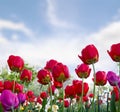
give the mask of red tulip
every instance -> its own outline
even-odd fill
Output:
[[[15,92],[19,93],[22,92],[23,92],[23,85],[19,84],[20,83],[15,83]]]
[[[112,95],[114,91],[115,97],[115,101],[118,101],[119,99],[119,91],[117,87],[115,86],[114,85],[112,92],[111,93]]]
[[[25,69],[21,72],[20,79],[20,80],[25,81],[29,81],[27,82],[31,81],[32,77],[32,71],[27,69]]]
[[[82,81],[74,85],[75,86],[75,90],[77,95],[80,96],[82,95]],[[84,97],[87,93],[89,89],[88,83],[84,82],[83,85],[84,86],[83,89],[83,95]]]
[[[111,47],[110,51],[107,50],[108,53],[112,60],[116,62],[120,62],[120,43],[116,44],[113,44]]]
[[[40,83],[44,85],[48,84],[51,80],[52,82],[52,77],[50,71],[49,71],[45,69],[41,69],[40,71],[39,69],[37,76],[39,84]]]
[[[34,92],[30,90],[29,91],[28,90],[26,94],[29,98],[30,97],[34,96]]]
[[[54,86],[57,88],[62,88],[63,86],[64,85],[60,82],[56,81],[54,81]]]
[[[0,92],[1,94],[4,89],[4,85],[3,81],[0,81]]]
[[[35,100],[35,96],[33,91],[29,90],[30,91],[27,91],[26,95],[27,101],[32,102],[36,101]]]
[[[64,107],[68,108],[70,106],[70,102],[68,100],[64,100]]]
[[[38,96],[37,99],[37,103],[42,104],[42,100],[40,96]]]
[[[89,65],[90,64],[96,63],[98,60],[99,56],[97,48],[93,45],[92,44],[87,46],[82,50],[82,53],[81,51],[82,56],[79,56],[78,54],[78,56],[84,63]]]
[[[7,60],[10,70],[19,72],[23,69],[24,65],[24,60],[19,56],[10,55],[8,60]]]
[[[89,98],[88,100],[88,96],[84,96],[83,99],[84,102],[88,102]]]
[[[76,79],[72,81],[73,85],[77,84],[78,83],[82,83],[82,81],[80,80],[76,80]]]
[[[75,98],[77,103],[78,101],[78,104],[80,100],[80,96],[76,95]]]
[[[88,96],[91,98],[93,98],[94,94],[92,93],[91,92]]]
[[[13,90],[13,82],[12,82],[8,80],[4,81],[4,89],[11,90]]]
[[[57,63],[53,68],[52,73],[54,80],[59,82],[63,82],[67,80],[70,76],[69,71],[67,66],[62,64],[63,63]]]
[[[52,86],[48,87],[48,91],[50,94],[51,89],[52,91],[53,96],[54,95],[56,88],[53,84]]]
[[[48,95],[47,92],[44,91],[40,93],[40,97],[43,99],[47,99]]]
[[[86,78],[89,77],[91,70],[88,65],[87,65],[83,63],[83,64],[77,66],[77,69],[76,67],[75,71],[78,76],[78,77],[82,78]]]
[[[96,85],[100,86],[104,86],[107,82],[107,77],[106,72],[102,71],[98,71],[96,74]],[[94,80],[94,79],[93,78],[93,80]]]
[[[52,59],[48,61],[47,60],[46,66],[44,68],[48,70],[52,71],[53,67],[58,63],[56,60]]]
[[[67,85],[65,89],[65,97],[68,98],[74,98],[76,94],[74,85]]]

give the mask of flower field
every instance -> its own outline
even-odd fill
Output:
[[[77,79],[73,79],[70,84],[64,84],[71,79],[69,68],[63,63],[53,59],[48,60],[43,68],[35,69],[35,67],[30,67],[28,63],[27,65],[21,56],[10,55],[7,60],[7,64],[8,69],[2,68],[0,75],[0,112],[120,112],[120,43],[118,43],[111,45],[110,49],[106,53],[118,66],[118,71],[114,72],[110,70],[108,71],[101,70],[97,71],[95,65],[99,60],[99,53],[96,47],[92,44],[86,46],[81,50],[81,54],[78,55],[78,58],[83,62],[75,67],[75,72],[78,77]],[[85,81],[90,75],[93,76],[92,81],[93,82],[92,87]]]

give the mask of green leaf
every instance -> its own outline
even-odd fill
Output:
[[[47,99],[43,99],[42,104],[42,108],[40,112],[45,112],[45,107],[47,103]]]
[[[3,112],[3,109],[1,103],[0,106],[0,112]]]
[[[116,93],[112,92],[110,104],[110,111],[112,112],[116,112],[116,108],[115,99],[115,94]]]

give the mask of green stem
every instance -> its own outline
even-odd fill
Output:
[[[120,61],[118,64],[118,68],[119,76],[120,78]]]
[[[118,108],[118,112],[120,112],[120,90],[117,84],[117,87],[119,91],[119,100],[118,105],[119,103]],[[118,62],[118,66],[119,78],[120,76],[120,62]]]
[[[17,112],[21,112],[20,111],[21,104],[20,104],[17,110]]]
[[[79,98],[78,105],[78,112],[80,110],[81,104],[81,100]]]
[[[14,74],[15,76],[13,80],[13,94],[15,91],[15,84],[16,78],[16,74]]]
[[[64,87],[62,86],[62,92],[63,102],[62,108],[62,112],[64,112]],[[63,85],[63,81],[62,80],[62,84]]]
[[[116,82],[116,86],[117,88],[119,93],[119,97],[118,106],[118,112],[120,112],[120,89],[117,83]]]
[[[93,70],[94,83],[93,90],[93,94],[92,107],[92,112],[95,112],[95,107],[94,103],[95,97],[95,89],[96,79],[95,68],[94,64],[92,64]]]
[[[70,112],[72,112],[72,99],[70,97]]]
[[[118,107],[118,112],[120,112],[120,90],[119,92],[119,96]]]
[[[51,112],[52,112],[52,86],[51,88],[52,85],[50,81],[49,85],[50,89],[50,104]]]
[[[109,106],[108,97],[109,99],[109,91],[107,94],[107,112],[108,112]]]
[[[19,74],[19,73],[14,72],[14,76],[13,83],[13,94],[15,91],[15,85],[17,77]]]
[[[99,99],[100,96],[99,95],[100,86],[98,89],[98,112],[100,112],[100,108],[99,101],[100,97]]]
[[[15,112],[13,106],[12,108],[12,112]]]
[[[83,97],[84,85],[84,78],[82,78],[82,88],[81,101],[81,112],[83,111],[83,105],[82,107],[83,102],[82,104]]]

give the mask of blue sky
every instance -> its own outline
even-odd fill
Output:
[[[45,65],[46,61],[52,58],[62,62],[67,65],[70,69],[71,74],[74,74],[74,70],[77,65],[81,63],[78,57],[78,55],[85,46],[89,44],[94,44],[98,48],[100,55],[100,61],[96,65],[97,70],[103,70],[115,69],[115,63],[112,62],[110,58],[106,52],[107,48],[108,50],[112,44],[120,42],[120,4],[120,0],[18,0],[20,1],[14,0],[1,0],[0,3],[0,53],[1,51],[0,59],[1,65],[6,62],[7,59],[10,54],[19,55],[24,58],[25,61],[31,64],[43,67]],[[107,63],[106,61],[107,58]]]
[[[117,14],[119,10],[120,5],[120,1],[116,0],[117,1],[111,0],[49,0],[34,0],[36,1],[30,0],[25,0],[27,1],[21,0],[19,1],[13,0],[9,1],[3,1],[0,3],[0,7],[1,19],[11,20],[15,22],[24,22],[25,25],[31,29],[36,31],[36,32],[41,34],[41,33],[45,35],[47,32],[50,33],[54,33],[50,21],[49,22],[50,17],[47,17],[47,12],[50,8],[51,7],[50,5],[52,4],[54,10],[53,12],[51,11],[50,13],[55,13],[56,17],[60,19],[62,22],[62,20],[69,23],[73,24],[77,26],[77,30],[81,30],[88,33],[98,30],[105,25],[114,20],[114,18]]]

